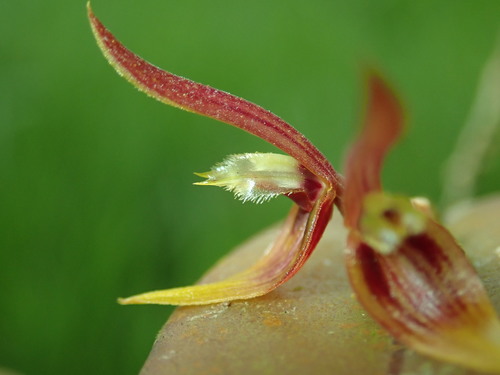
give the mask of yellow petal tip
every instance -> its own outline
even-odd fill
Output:
[[[129,298],[118,298],[117,300],[118,304],[123,305],[132,304],[132,302],[128,301],[131,299]]]

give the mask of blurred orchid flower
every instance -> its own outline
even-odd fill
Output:
[[[245,201],[262,202],[279,195],[288,196],[295,203],[283,225],[280,234],[258,262],[246,270],[220,282],[150,292],[118,300],[123,304],[152,303],[156,304],[195,305],[251,298],[266,294],[288,280],[302,267],[319,241],[332,214],[334,203],[344,215],[345,225],[350,231],[346,256],[347,269],[354,291],[368,313],[398,340],[421,353],[482,371],[500,372],[500,323],[475,271],[450,233],[434,219],[428,201],[382,192],[379,174],[384,156],[402,132],[403,116],[398,100],[382,80],[374,73],[369,78],[370,101],[365,125],[359,138],[352,147],[346,166],[346,183],[326,159],[301,133],[272,113],[241,98],[169,73],[152,65],[125,48],[94,15],[88,3],[88,16],[99,47],[115,70],[140,90],[164,103],[230,124],[259,137],[284,151],[287,155],[258,153],[231,155],[208,172],[197,174],[207,180],[196,184],[220,186],[235,193],[236,197]]]
[[[428,202],[422,199],[414,199],[384,192],[381,187],[380,176],[382,162],[386,153],[402,132],[403,116],[398,102],[392,92],[378,76],[374,75],[370,78],[370,103],[364,127],[359,137],[352,147],[346,164],[346,185],[344,197],[344,223],[350,231],[346,253],[346,262],[351,284],[359,300],[372,317],[399,341],[415,350],[433,357],[485,372],[500,372],[500,325],[495,311],[476,272],[451,234],[435,220]]]
[[[259,137],[276,146],[289,155],[268,154],[260,153],[233,155],[215,166],[212,171],[198,174],[208,180],[197,184],[221,186],[233,192],[239,199],[260,202],[279,195],[289,196],[296,204],[290,212],[278,237],[257,263],[245,271],[217,283],[150,292],[119,300],[123,304],[136,304],[145,303],[187,305],[204,304],[250,298],[266,294],[293,276],[301,267],[313,251],[331,217],[334,203],[340,206],[339,198],[343,189],[343,179],[320,152],[299,132],[274,114],[252,103],[224,92],[169,73],[150,64],[125,48],[102,24],[94,15],[88,3],[88,15],[98,44],[105,56],[116,71],[140,90],[160,101],[178,108],[210,117],[237,127]]]

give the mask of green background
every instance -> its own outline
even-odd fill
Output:
[[[196,187],[193,171],[204,171],[227,154],[276,150],[253,136],[214,121],[162,105],[134,89],[109,67],[95,44],[87,21],[84,1],[3,1],[0,9],[0,365],[27,374],[137,373],[148,353],[155,336],[173,308],[158,306],[118,306],[115,298],[155,289],[191,284],[220,257],[249,236],[284,217],[291,203],[282,197],[264,205],[242,204],[220,189]],[[363,66],[370,65],[380,68],[404,100],[410,126],[404,139],[390,156],[383,175],[387,189],[440,200],[442,166],[452,149],[472,102],[481,68],[491,51],[499,28],[500,1],[327,1],[143,0],[94,0],[94,12],[124,44],[148,60],[168,70],[246,98],[274,112],[301,130],[341,171],[344,153],[363,115]],[[499,190],[498,163],[490,163],[480,182],[481,193]]]

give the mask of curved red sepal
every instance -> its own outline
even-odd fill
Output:
[[[382,163],[386,153],[403,132],[403,112],[398,100],[393,92],[380,76],[374,74],[369,77],[368,85],[369,93],[369,104],[363,129],[357,141],[351,146],[346,163],[346,186],[343,199],[344,211],[344,218],[346,226],[351,228],[356,227],[361,210],[361,204],[364,197],[368,192],[381,190],[380,175]]]
[[[117,72],[142,91],[156,99],[167,104],[192,112],[203,115],[240,128],[274,145],[297,160],[312,173],[330,184],[340,195],[343,188],[342,176],[338,175],[331,165],[318,149],[297,130],[277,116],[257,105],[223,91],[190,80],[165,71],[149,63],[129,50],[115,38],[95,16],[88,3],[88,15],[96,40],[104,55]]]

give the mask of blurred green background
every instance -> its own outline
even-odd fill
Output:
[[[97,49],[87,21],[84,1],[3,1],[0,9],[0,365],[27,374],[137,373],[148,353],[155,336],[173,308],[158,306],[118,306],[115,298],[155,289],[191,284],[220,257],[248,237],[285,216],[291,202],[280,198],[261,206],[240,203],[220,189],[195,187],[193,171],[204,171],[230,153],[274,151],[272,146],[226,125],[162,105],[134,89],[111,69]],[[310,138],[340,170],[344,153],[363,114],[362,66],[367,63],[379,66],[400,94],[406,106],[410,127],[404,140],[390,156],[383,176],[388,189],[440,200],[442,167],[468,114],[482,65],[490,54],[499,27],[500,1],[306,1],[162,0],[95,0],[92,5],[96,14],[124,44],[156,65],[254,101],[284,118]],[[498,190],[500,176],[492,166],[480,185],[481,193]]]

